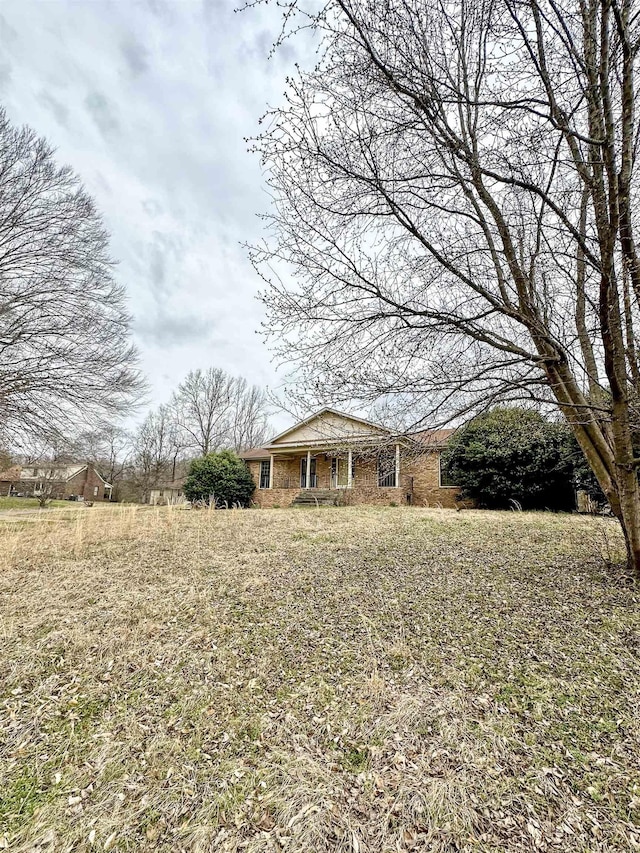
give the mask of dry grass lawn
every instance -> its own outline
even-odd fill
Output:
[[[612,565],[620,556],[620,539],[611,520],[563,516],[380,508],[216,512],[102,507],[73,514],[50,512],[36,521],[0,524],[0,846],[15,851],[287,851],[291,853],[425,851],[627,851],[640,848],[640,590]]]

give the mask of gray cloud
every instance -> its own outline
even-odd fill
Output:
[[[6,16],[0,14],[0,39],[4,45],[9,45],[14,43],[18,40],[19,36],[17,29],[9,23],[9,21]]]
[[[121,43],[120,49],[130,73],[132,77],[137,77],[147,71],[149,67],[148,56],[147,50],[138,42],[134,39],[127,39]]]
[[[148,216],[152,217],[156,217],[162,214],[163,210],[162,206],[157,200],[150,198],[142,201],[142,206],[144,211]]]
[[[106,97],[100,92],[95,91],[89,93],[84,100],[85,105],[103,135],[107,136],[115,132],[119,129],[119,123]]]
[[[141,339],[169,348],[186,345],[195,338],[207,341],[214,329],[212,321],[191,314],[181,316],[158,316],[154,320],[139,322],[136,326],[136,330]]]

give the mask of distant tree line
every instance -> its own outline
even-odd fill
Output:
[[[157,484],[184,476],[190,460],[223,450],[238,452],[252,446],[258,446],[266,440],[268,432],[268,403],[266,393],[256,385],[250,385],[245,378],[232,376],[214,367],[204,370],[190,371],[172,395],[168,403],[149,413],[133,437],[133,459],[136,487],[142,500],[146,500],[150,490]]]
[[[266,393],[256,385],[250,385],[245,378],[231,376],[220,369],[213,368],[191,371],[173,393],[168,402],[149,412],[136,429],[128,430],[118,423],[102,422],[71,437],[61,431],[25,438],[3,454],[2,468],[7,469],[13,460],[25,464],[69,463],[81,461],[93,464],[113,486],[113,499],[146,501],[153,487],[185,478],[191,461],[221,450],[238,451],[263,443],[268,433],[268,403]]]

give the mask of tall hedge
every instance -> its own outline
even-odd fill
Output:
[[[582,455],[567,425],[547,421],[539,412],[517,407],[499,407],[477,417],[454,434],[441,460],[453,482],[461,486],[461,497],[474,499],[478,506],[497,509],[510,508],[514,499],[525,509],[572,510],[575,505],[574,477],[577,468],[584,464]]]
[[[211,453],[192,462],[184,487],[185,496],[191,501],[203,500],[208,501],[211,496],[217,506],[249,505],[255,486],[247,465],[233,451],[224,451],[217,453]]]

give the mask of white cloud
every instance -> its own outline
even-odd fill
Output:
[[[151,382],[153,404],[162,402],[189,369],[214,365],[262,384],[278,384],[267,350],[255,332],[263,315],[255,297],[260,284],[239,243],[260,234],[256,215],[268,204],[258,163],[242,139],[257,132],[257,122],[266,105],[280,100],[293,56],[290,49],[268,60],[268,48],[279,29],[279,12],[271,7],[235,14],[234,0],[194,2],[147,2],[4,0],[0,14],[0,32],[5,50],[0,69],[0,97],[13,122],[32,126],[58,149],[58,160],[71,164],[97,202],[112,236],[112,254],[119,261],[117,276],[127,287],[143,367]]]

